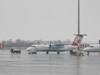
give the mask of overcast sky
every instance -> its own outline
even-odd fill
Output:
[[[11,39],[16,40],[16,39],[31,40],[40,40],[38,39],[45,40],[66,40],[68,39],[72,41],[76,37],[72,34],[77,34],[77,21],[78,11],[77,13],[78,7],[78,0],[0,0],[0,41],[5,40]],[[81,30],[80,30],[82,34],[86,34],[89,35],[85,37],[83,41],[92,42],[98,42],[98,41],[100,38],[100,0],[80,0],[80,15],[81,13],[80,20]]]

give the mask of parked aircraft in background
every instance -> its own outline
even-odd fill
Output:
[[[83,49],[83,51],[87,52],[87,54],[88,56],[90,52],[99,52],[100,54],[100,44],[91,44],[90,46]]]
[[[0,49],[2,49],[6,46],[4,46],[4,42],[0,42]]]
[[[71,54],[77,53],[73,51],[76,49],[78,49],[78,46],[81,42],[83,38],[83,35],[79,34],[77,35],[76,36],[72,44],[71,45],[59,44],[55,44],[43,45],[45,44],[33,45],[31,46],[26,49],[28,52],[28,54],[37,54],[37,52],[46,52],[47,55],[49,52],[57,52],[57,54],[60,54],[60,52],[69,51],[70,51]]]

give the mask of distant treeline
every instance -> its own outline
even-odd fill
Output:
[[[28,47],[34,44],[71,44],[71,41],[69,40],[62,41],[60,40],[54,40],[50,41],[36,40],[32,41],[28,40],[24,41],[26,40],[16,39],[18,40],[13,41],[10,39],[11,40],[3,41],[5,47]]]

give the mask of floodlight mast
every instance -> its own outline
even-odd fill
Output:
[[[84,35],[80,34],[80,0],[78,0],[78,34],[76,35],[80,35],[82,36]],[[82,55],[83,57],[83,54],[80,50],[79,43],[78,45],[78,55],[81,56]]]
[[[78,34],[80,34],[80,0],[78,0]]]
[[[76,35],[88,36],[85,34],[80,34],[80,0],[78,0],[78,33]]]

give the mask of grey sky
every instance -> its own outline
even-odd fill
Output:
[[[77,32],[77,10],[78,0],[0,0],[0,41],[5,40],[11,39],[15,40],[19,38],[19,39],[28,40],[36,40],[40,39],[45,40],[64,40],[68,39],[72,41],[76,37],[72,34],[76,34]],[[82,34],[86,34],[89,35],[85,37],[83,41],[94,42],[98,42],[98,41],[100,38],[100,4],[100,0],[80,0],[81,2],[81,13],[80,11],[81,17],[81,32]]]

